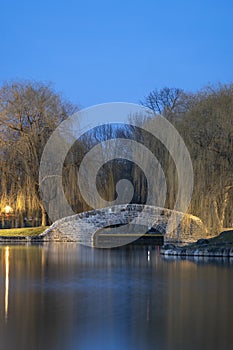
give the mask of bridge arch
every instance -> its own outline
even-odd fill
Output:
[[[117,205],[110,207],[84,212],[58,220],[49,228],[38,237],[46,241],[70,241],[77,242],[89,246],[94,246],[94,237],[99,230],[116,225],[120,227],[117,229],[118,235],[117,239],[112,241],[111,247],[123,245],[123,241],[126,242],[125,238],[121,241],[118,237],[129,234],[128,230],[130,226],[129,224],[133,222],[132,229],[140,234],[140,226],[145,228],[144,233],[149,229],[154,228],[163,234],[165,241],[173,242],[184,241],[194,241],[204,236],[206,232],[206,228],[200,219],[192,215],[186,214],[179,212],[174,212],[173,210],[146,205],[134,204],[129,204],[125,205]],[[175,231],[168,232],[168,227],[169,219],[172,215],[179,223]],[[128,244],[134,240],[131,234],[128,238]]]

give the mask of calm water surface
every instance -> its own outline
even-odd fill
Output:
[[[53,244],[40,246],[0,246],[0,350],[34,350],[38,349],[67,350],[117,349],[121,350],[174,349],[232,349],[233,339],[233,260],[211,259],[188,260],[166,259],[159,255],[157,247],[149,251],[144,247],[126,247],[109,250],[94,249],[70,243]]]

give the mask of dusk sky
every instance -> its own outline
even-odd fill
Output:
[[[228,83],[233,81],[233,0],[198,0],[194,1],[181,0],[109,1],[105,0],[65,1],[56,1],[2,0],[0,16],[1,43],[0,50],[0,84],[14,80],[34,80],[51,82],[54,89],[81,107],[85,107],[100,103],[118,101],[139,103],[151,90],[166,86],[195,91],[211,83]]]

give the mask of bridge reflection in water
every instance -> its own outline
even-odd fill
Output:
[[[113,249],[94,249],[74,243],[53,244],[49,242],[40,245],[0,247],[0,275],[5,277],[6,263],[9,257],[9,302],[7,323],[4,319],[5,309],[4,291],[7,285],[0,283],[0,324],[0,345],[2,350],[49,349],[63,350],[86,349],[130,350],[173,349],[231,349],[233,340],[232,326],[233,322],[233,278],[233,259],[214,259],[166,259],[158,255],[157,249],[135,246],[130,246]]]

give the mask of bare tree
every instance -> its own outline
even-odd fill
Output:
[[[150,92],[146,98],[142,102],[143,105],[153,110],[154,112],[164,116],[167,117],[172,116],[170,115],[180,113],[184,110],[185,106],[185,103],[187,99],[186,95],[182,89],[165,87],[166,88],[160,89],[161,90],[156,89]]]
[[[17,177],[9,184],[7,192],[14,197],[14,201],[15,211],[20,210],[24,212],[28,209],[32,210],[40,210],[42,221],[42,225],[46,225],[46,211],[40,197],[39,192],[38,176],[41,156],[46,142],[53,131],[58,125],[62,121],[75,111],[75,107],[69,103],[65,102],[61,97],[52,90],[51,86],[42,83],[26,82],[20,82],[4,85],[0,90],[0,113],[1,143],[5,144],[5,148],[10,165],[9,173],[14,174],[16,170]]]

